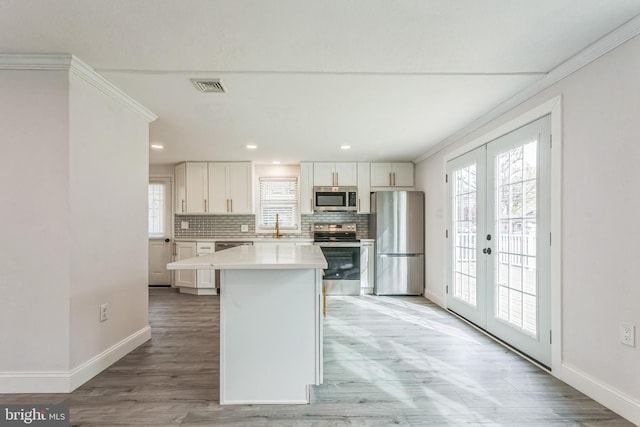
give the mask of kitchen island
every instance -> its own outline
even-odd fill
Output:
[[[240,246],[211,254],[182,260],[168,264],[168,269],[216,269],[220,271],[220,404],[303,404],[309,402],[310,385],[321,384],[323,375],[322,322],[322,269],[327,268],[327,262],[318,246],[259,245],[255,246]]]

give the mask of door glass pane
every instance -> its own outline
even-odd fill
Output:
[[[455,259],[453,264],[455,268],[453,296],[475,307],[477,302],[476,273],[476,229],[477,217],[476,213],[477,199],[476,164],[456,170],[453,175],[454,183],[453,207],[452,212],[454,212],[453,237],[455,244],[454,253]]]
[[[495,159],[496,165],[496,231],[498,238],[496,259],[496,301],[495,316],[533,336],[537,333],[537,298],[536,241],[536,214],[537,140],[500,153]]]
[[[165,217],[164,219],[165,205],[165,188],[164,184],[154,183],[149,185],[148,216],[148,231],[150,237],[164,237],[164,225]]]

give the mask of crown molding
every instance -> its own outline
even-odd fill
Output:
[[[69,70],[73,56],[69,54],[0,54],[0,70]]]
[[[112,97],[120,102],[129,109],[143,117],[147,122],[151,122],[157,119],[157,116],[137,101],[132,98],[103,77],[87,64],[75,56],[72,55],[70,70],[71,72],[107,95]]]
[[[497,106],[432,147],[425,153],[414,160],[414,164],[420,162],[432,156],[452,144],[460,140],[466,136],[541,92],[561,80],[570,75],[631,39],[640,34],[640,15],[637,15],[618,28],[614,30],[557,66],[536,81]]]
[[[118,88],[95,71],[94,69],[74,55],[68,54],[0,54],[0,70],[24,70],[47,71],[68,71],[91,85],[106,95],[116,100],[128,109],[142,117],[146,122],[151,122],[157,119],[157,116],[152,112]]]

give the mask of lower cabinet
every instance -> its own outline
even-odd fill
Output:
[[[196,288],[196,270],[175,270],[174,285],[176,287]],[[178,261],[196,256],[196,242],[174,242],[174,261]]]
[[[175,270],[174,287],[179,288],[180,292],[197,295],[217,295],[217,291],[215,281],[215,270]],[[214,242],[175,242],[174,260],[177,261],[201,255],[205,255],[213,252]]]
[[[361,294],[373,294],[375,275],[374,258],[375,260],[374,242],[361,241],[360,261],[361,271],[360,279],[361,281]]]

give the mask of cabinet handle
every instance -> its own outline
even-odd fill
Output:
[[[323,317],[326,317],[326,288],[324,284],[322,288],[323,300]]]
[[[310,199],[310,211],[313,212],[313,199]]]
[[[393,186],[397,185],[396,184],[396,174],[397,173],[393,172]]]
[[[177,243],[174,242],[173,245],[173,255],[174,257],[177,256]]]
[[[392,174],[390,171],[389,176],[389,184],[390,186],[394,185],[392,183]]]
[[[357,212],[360,212],[360,199],[358,199],[357,202]]]
[[[204,202],[205,212],[208,212],[207,199],[204,199]]]
[[[230,199],[230,212],[233,212],[233,199]]]
[[[182,207],[181,212],[185,212],[185,200],[180,201],[182,202],[181,205]]]

